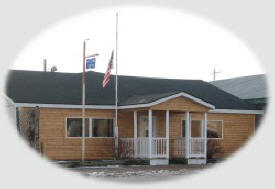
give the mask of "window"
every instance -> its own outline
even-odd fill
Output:
[[[70,137],[82,137],[82,118],[68,118],[67,121],[67,136]],[[89,135],[89,120],[90,119],[86,118],[85,123],[85,136],[88,137]]]
[[[93,119],[93,121],[92,125],[93,129],[92,131],[93,137],[113,137],[113,119]]]
[[[202,128],[201,130],[202,125],[202,121],[200,120],[191,120],[191,137],[202,137]]]
[[[182,120],[182,137],[185,137],[185,120]]]
[[[191,120],[191,137],[202,137],[202,120]],[[181,133],[182,137],[185,137],[185,120],[182,120],[182,125],[181,123],[182,128],[182,132]]]
[[[100,119],[86,118],[85,121],[85,137],[113,137],[113,119]],[[82,137],[82,118],[67,118],[67,137]]]
[[[202,137],[202,120],[191,120],[191,137]],[[182,137],[185,137],[185,120],[182,120]]]
[[[207,124],[207,138],[223,138],[223,121],[208,121]]]

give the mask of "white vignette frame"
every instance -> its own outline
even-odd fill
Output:
[[[207,176],[212,178],[213,175],[218,176],[218,178],[220,178],[218,175],[222,168],[225,170],[230,169],[230,165],[235,167],[233,163],[236,163],[239,158],[241,162],[242,161],[245,155],[251,153],[251,147],[255,145],[256,138],[258,138],[256,135],[253,140],[248,142],[245,148],[240,150],[241,151],[240,153],[238,152],[230,159],[232,160],[227,160],[226,163],[215,168],[215,172],[218,172],[216,173],[212,172],[212,169],[204,172],[211,175]],[[31,151],[31,153],[27,152],[30,151],[25,149],[24,150],[20,152],[22,152],[25,154],[24,159],[34,155]],[[47,171],[57,171],[57,173],[61,173],[61,171],[58,171],[54,166],[50,168],[47,168]],[[196,177],[202,179],[201,176],[206,176],[206,174],[199,174],[197,175],[192,177]],[[38,157],[30,158],[36,161],[41,161],[40,158],[41,157],[36,156]],[[40,163],[42,162],[36,162],[39,167],[43,167],[45,166]],[[268,112],[266,117],[269,117],[270,113],[270,107],[268,107]],[[266,119],[264,119],[262,125],[266,125]],[[98,182],[96,183],[100,185],[104,183],[101,182]],[[167,181],[173,182],[176,180],[169,180]],[[48,162],[44,165],[48,166]],[[235,168],[233,168],[231,166],[231,171]],[[16,134],[15,134],[11,137],[15,137]],[[191,179],[191,176],[190,178],[188,176],[188,180]],[[19,140],[15,142],[19,142],[21,140]],[[188,185],[191,183],[185,183]],[[58,175],[61,177],[62,177],[62,175]],[[7,121],[10,123],[10,120]],[[245,152],[245,151],[249,151],[250,152]],[[260,131],[262,130],[264,129],[260,129]],[[262,132],[259,134],[263,134]],[[222,179],[224,182],[225,180],[224,178],[224,180]],[[36,169],[34,168],[33,168],[34,170]],[[74,173],[73,176],[75,176]],[[66,19],[68,18],[63,18]],[[1,74],[4,75],[6,74]],[[67,178],[67,173],[66,176]]]

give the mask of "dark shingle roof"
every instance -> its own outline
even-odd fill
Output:
[[[169,96],[177,93],[184,92],[215,106],[218,109],[253,109],[255,108],[237,97],[230,94],[206,82],[199,80],[186,80],[164,79],[128,76],[118,76],[119,83],[118,88],[119,105],[126,105],[143,104],[153,102],[161,98]],[[6,87],[6,94],[17,103],[28,103],[51,104],[63,104],[80,105],[81,103],[82,92],[81,79],[82,73],[76,73],[45,72],[31,71],[26,71],[12,70],[9,74]],[[86,104],[93,105],[114,105],[115,99],[114,80],[114,76],[111,77],[111,82],[104,90],[101,85],[103,77],[103,73],[92,72],[87,72],[86,89]]]
[[[218,87],[227,92],[239,97],[239,98],[244,99],[252,99],[267,98],[267,87],[266,76],[263,74],[258,74],[260,75],[255,75],[238,77],[230,79],[214,81],[210,83]]]

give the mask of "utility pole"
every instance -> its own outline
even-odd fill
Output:
[[[213,73],[213,79],[215,82],[216,78],[216,74],[221,73],[221,71],[217,72],[219,71],[216,71],[216,69],[214,69],[212,75]]]
[[[47,59],[43,59],[43,71],[46,72],[47,72]]]

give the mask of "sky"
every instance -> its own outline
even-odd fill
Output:
[[[117,51],[118,65],[118,75],[129,75],[176,79],[198,79],[212,82],[213,78],[213,69],[220,72],[216,77],[217,80],[264,73],[260,63],[256,57],[244,43],[242,40],[234,36],[232,32],[224,28],[213,21],[181,10],[177,10],[160,8],[140,7],[136,8],[130,7],[119,7],[98,10],[77,16],[68,18],[56,23],[33,38],[19,54],[10,69],[43,71],[43,59],[47,59],[48,71],[54,64],[57,68],[58,72],[81,72],[82,68],[83,40],[89,38],[87,44],[86,55],[99,53],[94,71],[105,73],[112,50],[115,49],[116,43],[115,30],[116,32],[116,12],[118,12],[118,47]],[[115,74],[115,69],[111,72]]]

